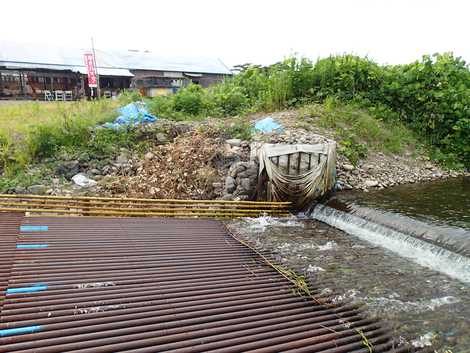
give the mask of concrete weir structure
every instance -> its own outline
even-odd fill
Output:
[[[209,352],[407,352],[411,348],[397,345],[388,329],[379,320],[368,318],[357,305],[332,302],[319,285],[311,287],[309,295],[299,295],[295,283],[276,266],[268,254],[262,254],[230,233],[221,221],[204,219],[64,217],[25,217],[20,213],[0,213],[0,318],[0,352]],[[48,247],[20,248],[23,244],[44,244]]]

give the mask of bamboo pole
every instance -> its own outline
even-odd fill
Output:
[[[0,212],[24,212],[69,215],[77,215],[85,217],[90,215],[105,216],[147,216],[170,217],[186,217],[190,218],[195,217],[220,218],[249,217],[256,217],[261,215],[256,212],[249,214],[242,214],[233,212],[229,214],[221,214],[216,212],[210,213],[198,213],[184,212],[176,214],[174,211],[170,212],[143,212],[139,211],[135,212],[121,212],[105,210],[97,210],[99,211],[91,210],[86,212],[86,215],[81,211],[77,211],[61,209],[50,209],[44,208],[40,209],[22,208],[0,208]],[[279,213],[279,216],[287,216],[290,214],[286,212],[284,213]]]
[[[167,207],[185,207],[189,206],[194,207],[214,207],[230,209],[234,208],[243,208],[264,210],[287,209],[286,205],[275,203],[268,205],[248,205],[244,204],[240,205],[236,204],[210,204],[206,203],[194,204],[184,204],[180,203],[176,204],[172,203],[161,202],[157,199],[153,202],[146,203],[138,202],[134,202],[124,203],[122,199],[119,201],[105,201],[65,199],[51,199],[53,200],[46,199],[26,198],[28,197],[21,198],[17,197],[13,198],[3,198],[0,195],[0,204],[3,202],[8,202],[5,200],[18,200],[18,202],[26,202],[43,204],[47,201],[50,205],[54,202],[60,202],[62,201],[75,206],[84,205],[113,205],[120,206],[118,205],[137,207],[145,207],[163,205]]]
[[[117,201],[128,202],[132,202],[136,201],[143,202],[176,203],[189,204],[199,203],[208,204],[232,204],[239,205],[237,204],[250,205],[275,205],[273,206],[281,205],[290,206],[292,202],[275,202],[253,201],[243,201],[221,200],[190,200],[168,199],[158,199],[136,198],[124,198],[102,197],[69,196],[34,195],[0,194],[0,198],[21,198],[40,199],[85,200]]]
[[[283,213],[287,211],[284,209],[266,209],[268,210],[259,209],[213,208],[169,208],[165,207],[155,208],[151,207],[141,208],[119,207],[101,207],[90,204],[76,205],[72,204],[60,203],[30,204],[29,202],[0,202],[0,206],[6,206],[3,208],[13,208],[17,206],[21,208],[36,209],[42,209],[46,208],[51,209],[71,209],[80,210],[85,214],[90,210],[104,210],[117,211],[136,212],[144,210],[150,212],[167,212],[171,211],[175,213],[181,212],[212,213],[214,212],[231,214],[234,212],[238,214],[244,213],[249,214],[257,213],[260,214],[276,214],[280,212]]]

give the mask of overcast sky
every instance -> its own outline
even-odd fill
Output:
[[[95,46],[104,49],[145,49],[167,56],[178,56],[219,57],[229,66],[244,63],[270,64],[294,53],[315,59],[320,56],[344,52],[366,55],[381,63],[401,63],[413,61],[426,53],[452,51],[470,62],[470,1],[464,0],[239,0],[92,0],[47,0],[12,0],[0,3],[0,40],[44,43],[80,47],[88,46],[92,35],[95,40]]]

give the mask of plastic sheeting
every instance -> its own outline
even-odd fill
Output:
[[[270,116],[266,118],[259,121],[255,124],[254,128],[256,132],[260,132],[267,133],[276,132],[280,133],[284,131],[284,128],[280,124],[275,121]]]
[[[291,201],[298,209],[302,209],[309,205],[317,199],[334,188],[336,176],[336,144],[333,140],[321,144],[309,145],[300,144],[298,145],[280,145],[266,144],[261,147],[258,152],[259,166],[259,172],[260,176],[265,170],[268,178],[268,199],[274,201]],[[284,162],[280,162],[282,158]]]
[[[102,126],[108,128],[117,129],[124,126],[133,126],[145,123],[155,122],[158,118],[148,113],[144,102],[135,102],[127,105],[118,109],[120,116],[117,117],[113,123],[107,123]]]

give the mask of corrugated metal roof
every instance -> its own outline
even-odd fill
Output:
[[[0,316],[0,352],[136,352],[322,352],[335,353],[358,352],[380,352],[404,352],[408,347],[397,348],[389,329],[376,319],[367,318],[358,306],[331,302],[320,286],[312,289],[312,299],[295,294],[293,285],[255,252],[240,243],[218,221],[145,218],[24,218],[14,254],[14,261],[8,272],[8,288]]]
[[[82,74],[87,74],[87,70],[85,66],[77,66],[59,65],[37,64],[32,63],[6,62],[0,62],[0,66],[4,66],[9,69],[40,69],[58,70],[63,71],[67,71],[78,72]],[[118,76],[131,77],[135,76],[127,69],[109,68],[104,68],[98,67],[98,74],[105,76]]]
[[[98,67],[98,74],[104,76],[117,76],[128,77],[132,77],[134,76],[128,69],[108,68],[104,68]],[[83,74],[87,74],[87,70],[85,67],[79,66],[75,66],[74,68],[73,66],[73,71],[82,73]]]
[[[231,74],[230,71],[220,59],[206,58],[166,57],[162,55],[146,52],[108,50],[96,49],[96,57],[98,67],[112,69],[176,71],[181,72]],[[39,44],[22,44],[5,41],[0,41],[0,66],[25,65],[26,68],[45,68],[44,65],[53,65],[57,67],[65,66],[70,67],[84,67],[83,56],[84,52],[90,52],[90,48],[71,48],[60,46],[51,46]]]

